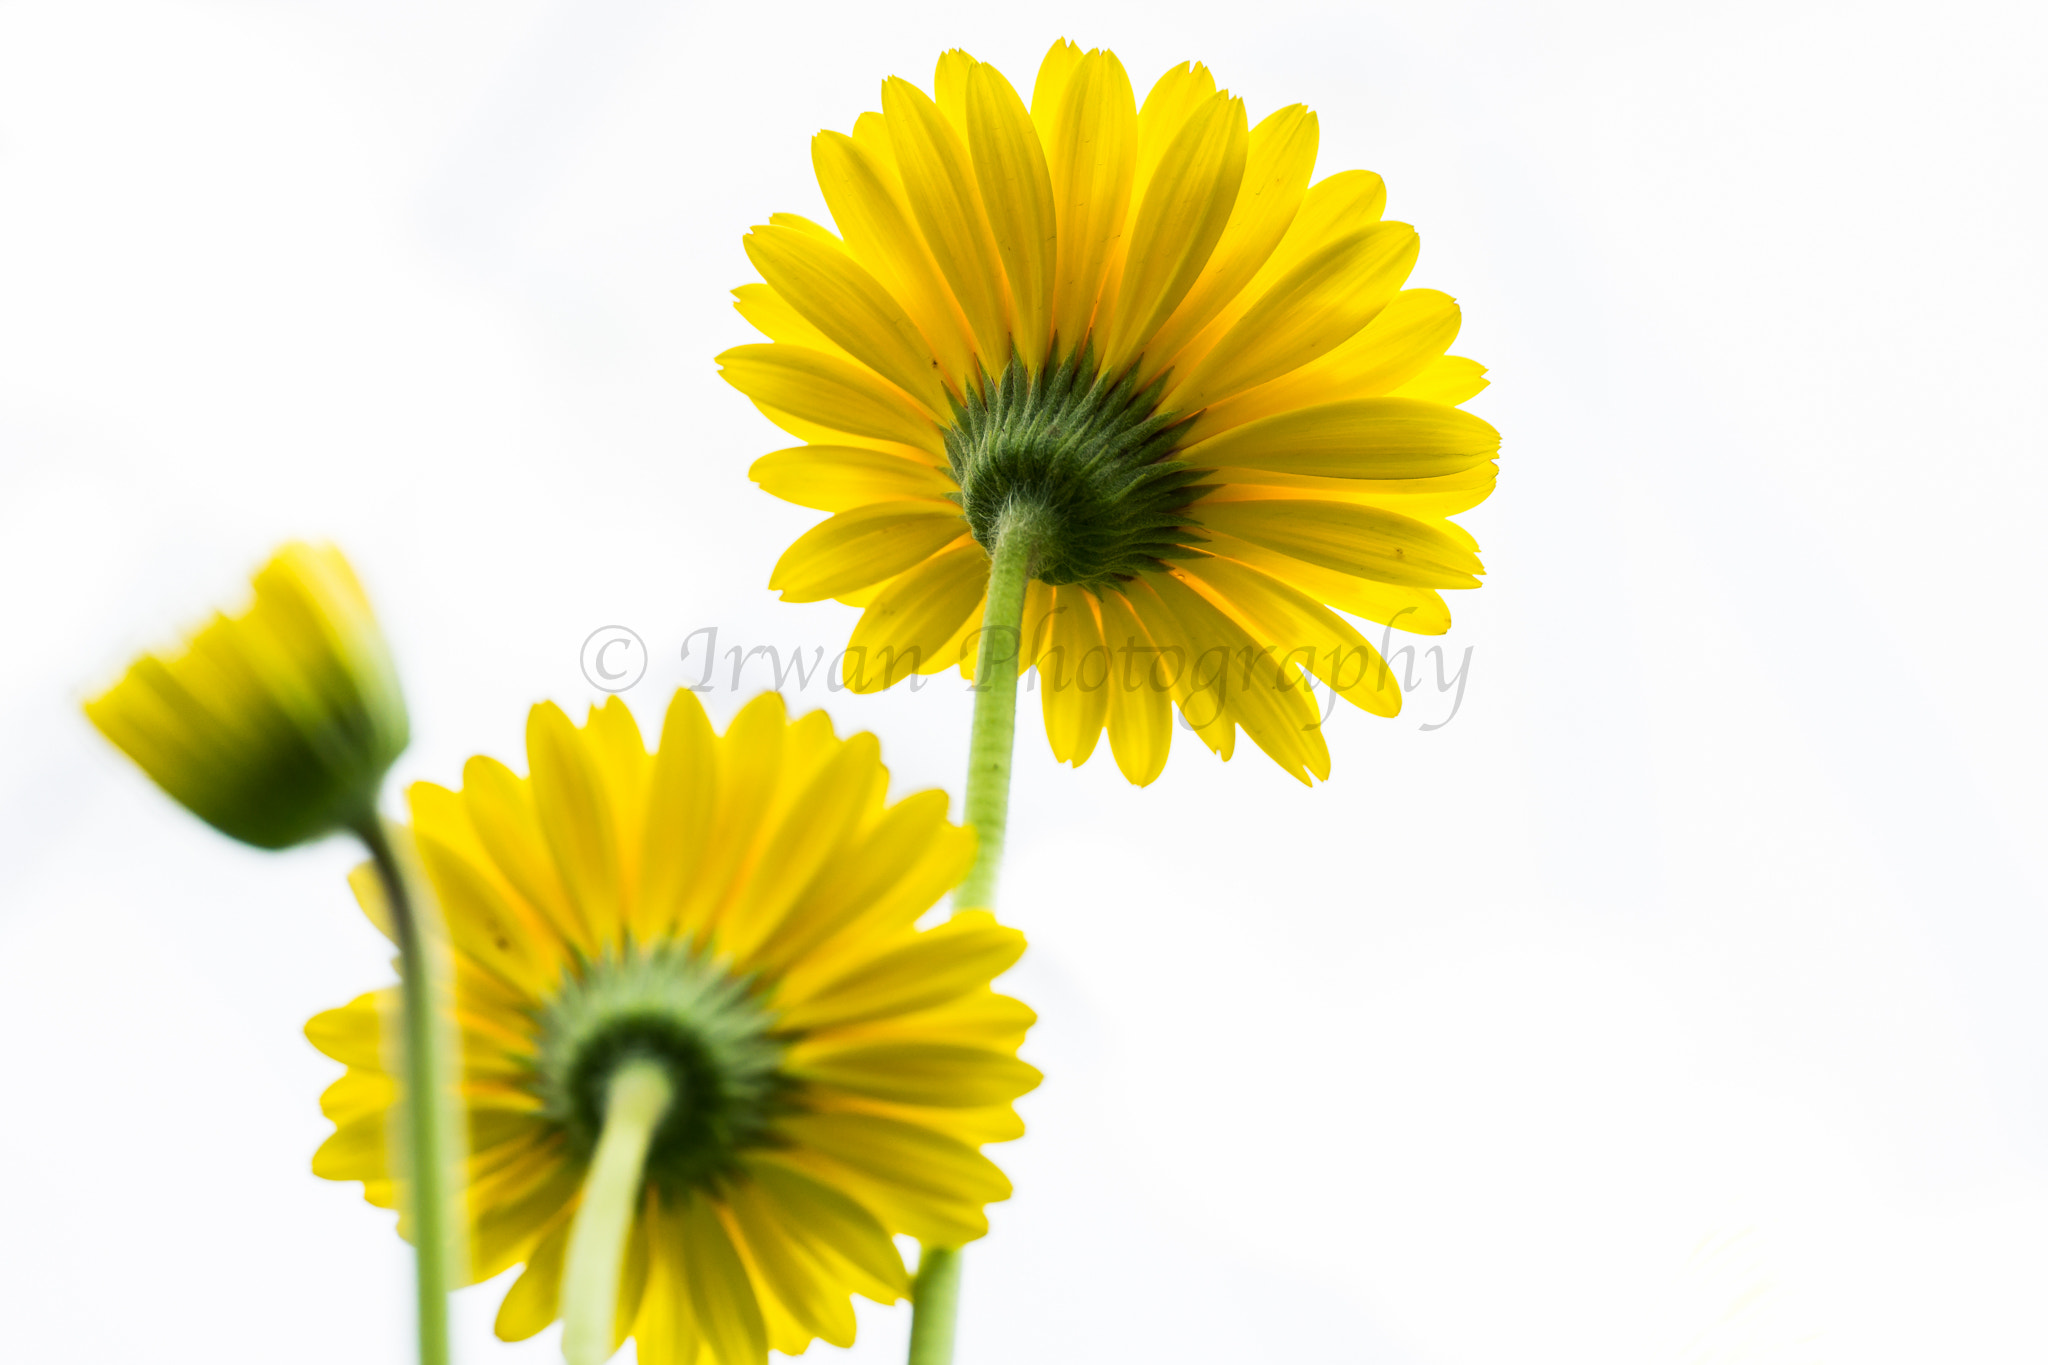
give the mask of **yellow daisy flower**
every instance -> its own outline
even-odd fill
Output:
[[[253,578],[254,603],[238,617],[218,615],[176,654],[139,658],[116,685],[84,706],[90,721],[179,803],[230,837],[267,849],[286,848],[372,819],[380,781],[409,741],[407,715],[394,668],[366,596],[345,558],[333,546],[285,545]]]
[[[1061,761],[1085,762],[1105,731],[1121,771],[1142,785],[1163,770],[1175,707],[1208,747],[1228,759],[1239,729],[1301,781],[1329,775],[1313,681],[1378,715],[1397,713],[1401,691],[1348,615],[1430,634],[1449,629],[1442,591],[1479,584],[1475,541],[1447,518],[1481,503],[1494,486],[1498,432],[1457,406],[1484,388],[1483,366],[1447,353],[1461,318],[1448,294],[1403,287],[1419,251],[1413,228],[1384,220],[1381,177],[1354,169],[1313,181],[1318,120],[1293,104],[1249,127],[1245,107],[1196,63],[1168,70],[1139,106],[1118,58],[1061,41],[1046,56],[1027,104],[998,70],[955,50],[940,58],[932,95],[899,78],[884,82],[880,111],[812,141],[816,174],[837,231],[788,213],[752,230],[744,245],[764,280],[736,290],[739,312],[770,340],[721,354],[724,377],[805,444],[762,457],[751,474],[774,495],[834,514],[789,547],[770,580],[787,601],[838,600],[864,609],[845,659],[845,682],[864,691],[956,665],[972,677],[977,634],[1019,630],[1015,667],[1039,669],[1046,732]],[[1013,607],[1000,564],[1004,536],[1015,537],[1027,587]]]
[[[989,986],[1022,952],[1023,937],[978,911],[920,930],[916,922],[973,862],[974,835],[948,822],[946,794],[929,790],[891,804],[874,736],[838,739],[823,712],[790,721],[775,693],[754,700],[717,736],[693,693],[678,691],[651,757],[629,711],[615,697],[578,728],[552,704],[530,713],[527,778],[484,756],[470,760],[458,791],[422,783],[409,789],[413,838],[446,917],[470,1136],[471,1279],[525,1264],[497,1314],[499,1336],[521,1340],[563,1315],[570,1360],[600,1360],[630,1335],[643,1365],[738,1365],[855,1337],[851,1294],[893,1303],[910,1287],[893,1234],[953,1248],[986,1232],[983,1206],[1011,1188],[979,1146],[1021,1135],[1012,1102],[1040,1078],[1015,1055],[1034,1014]],[[364,1182],[366,1199],[385,1208],[402,1203],[387,1140],[394,987],[313,1018],[307,1036],[349,1070],[322,1098],[336,1129],[313,1160],[318,1175]],[[356,879],[367,913],[383,919],[374,881]]]

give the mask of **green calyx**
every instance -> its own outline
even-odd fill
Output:
[[[976,540],[992,551],[1005,517],[1029,517],[1034,533],[1033,576],[1051,585],[1107,586],[1174,559],[1202,556],[1189,507],[1209,489],[1197,482],[1205,472],[1172,457],[1183,416],[1155,412],[1166,376],[1139,390],[1134,366],[1118,378],[1097,374],[1090,347],[1033,372],[1013,358],[1002,374],[961,400],[944,439],[960,502]]]
[[[650,1061],[664,1068],[674,1095],[648,1147],[646,1178],[676,1192],[708,1185],[730,1170],[741,1151],[768,1144],[771,1119],[793,1108],[795,1084],[779,1070],[787,1042],[773,1032],[774,1018],[753,995],[750,982],[678,945],[649,949],[632,946],[583,967],[541,1011],[537,1087],[548,1117],[560,1126],[579,1155],[589,1157],[602,1134],[612,1076],[630,1061]]]

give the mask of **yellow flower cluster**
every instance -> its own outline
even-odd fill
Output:
[[[1011,1186],[981,1148],[1022,1136],[1014,1103],[1041,1079],[1017,1054],[1035,1015],[993,985],[1025,948],[990,912],[1006,817],[1017,674],[1037,668],[1053,753],[1078,766],[1103,739],[1131,782],[1160,776],[1177,710],[1202,743],[1227,760],[1240,732],[1303,783],[1331,771],[1312,687],[1391,716],[1401,693],[1352,617],[1430,633],[1449,628],[1442,592],[1478,586],[1477,544],[1452,520],[1492,491],[1499,434],[1459,407],[1486,384],[1479,364],[1448,354],[1461,317],[1449,295],[1405,287],[1419,250],[1413,228],[1384,219],[1380,177],[1353,169],[1317,178],[1318,120],[1299,104],[1258,120],[1199,63],[1169,69],[1140,101],[1115,55],[1056,43],[1025,99],[996,68],[948,51],[929,92],[896,78],[847,134],[820,132],[811,153],[834,226],[779,213],[745,239],[762,280],[736,290],[740,312],[769,339],[719,356],[726,378],[802,444],[758,459],[752,476],[771,493],[830,515],[786,549],[770,581],[787,601],[836,599],[859,608],[844,681],[865,692],[947,667],[980,676],[962,826],[935,790],[892,800],[878,742],[762,695],[718,733],[689,690],[670,703],[654,750],[617,697],[575,722],[551,703],[530,712],[524,773],[478,756],[455,788],[414,783],[406,825],[379,817],[380,787],[409,736],[397,675],[362,588],[337,550],[293,543],[255,575],[253,605],[136,664],[86,711],[96,726],[187,808],[235,839],[273,850],[350,830],[372,854],[352,880],[365,913],[399,948],[399,983],[313,1018],[306,1036],[346,1070],[321,1099],[334,1130],[313,1159],[317,1175],[360,1184],[417,1245],[420,1362],[447,1363],[447,1290],[521,1267],[496,1316],[501,1337],[526,1339],[560,1320],[569,1365],[597,1365],[630,1338],[642,1365],[743,1365],[855,1339],[854,1298],[916,1300],[912,1360],[948,1365],[960,1248]],[[902,1235],[925,1244],[915,1279],[898,1253]]]

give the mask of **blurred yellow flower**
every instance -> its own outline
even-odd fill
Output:
[[[974,836],[948,822],[945,793],[928,791],[886,804],[888,775],[871,734],[838,739],[823,712],[789,721],[775,693],[755,699],[717,736],[693,693],[680,691],[651,757],[629,711],[615,697],[578,728],[552,704],[530,713],[527,778],[484,756],[470,760],[459,792],[419,783],[409,791],[415,841],[447,917],[470,1135],[471,1276],[478,1281],[525,1262],[497,1317],[501,1337],[525,1339],[563,1315],[570,1360],[600,1359],[630,1335],[643,1365],[756,1364],[770,1348],[793,1355],[817,1337],[843,1347],[854,1338],[853,1293],[892,1303],[909,1288],[893,1234],[953,1248],[986,1232],[983,1206],[1011,1188],[978,1147],[1022,1133],[1011,1103],[1039,1079],[1015,1054],[1034,1015],[989,985],[1023,950],[1023,937],[978,911],[920,931],[915,923],[973,862]],[[387,1145],[393,988],[313,1018],[307,1036],[349,1070],[322,1098],[336,1129],[313,1160],[320,1176],[364,1182],[367,1199],[386,1208],[403,1202]],[[592,1321],[584,1294],[597,1294],[599,1345],[578,1356]],[[368,913],[382,917],[373,880],[356,880]],[[610,1259],[577,1249],[611,1239]]]
[[[835,599],[864,609],[845,660],[846,683],[863,691],[957,665],[970,674],[999,539],[1023,535],[1029,584],[1017,611],[1005,586],[988,626],[1021,629],[1018,668],[1039,667],[1046,731],[1061,761],[1085,762],[1106,728],[1115,760],[1132,782],[1150,783],[1164,766],[1174,704],[1209,748],[1228,759],[1238,728],[1298,779],[1329,775],[1311,678],[1377,715],[1398,712],[1401,691],[1347,614],[1430,634],[1449,629],[1442,591],[1479,585],[1475,541],[1447,518],[1483,502],[1495,483],[1496,430],[1457,407],[1485,387],[1482,365],[1447,353],[1461,316],[1448,294],[1403,287],[1419,251],[1414,229],[1382,218],[1384,185],[1372,172],[1347,170],[1311,183],[1319,138],[1315,114],[1293,104],[1249,127],[1245,108],[1196,63],[1168,70],[1139,107],[1118,58],[1061,41],[1046,55],[1027,105],[1001,73],[957,50],[940,58],[932,96],[900,78],[883,83],[882,110],[812,141],[814,167],[837,230],[779,213],[744,243],[764,281],[737,289],[738,310],[769,339],[721,354],[724,377],[805,445],[763,456],[751,473],[772,494],[834,515],[791,545],[770,581],[788,601]]]
[[[177,653],[139,658],[116,685],[84,707],[91,722],[167,792],[214,827],[243,842],[270,849],[288,847],[371,819],[381,779],[408,742],[408,718],[393,665],[367,599],[346,559],[333,546],[286,545],[253,577],[254,603],[239,617],[218,615]]]

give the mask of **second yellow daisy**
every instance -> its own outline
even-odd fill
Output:
[[[524,1262],[497,1318],[501,1337],[528,1338],[562,1316],[571,1365],[601,1360],[630,1335],[643,1365],[760,1365],[769,1349],[796,1355],[814,1339],[847,1346],[854,1336],[852,1294],[892,1303],[911,1286],[892,1236],[952,1249],[985,1233],[984,1204],[1007,1197],[1009,1182],[978,1148],[1023,1132],[1011,1105],[1039,1076],[1015,1056],[1033,1014],[989,985],[1023,950],[1022,936],[973,911],[920,931],[915,923],[973,862],[974,836],[948,822],[941,791],[886,802],[888,776],[870,734],[838,739],[822,712],[790,722],[774,693],[750,703],[720,737],[687,690],[672,703],[654,756],[616,698],[578,727],[552,705],[531,713],[527,777],[485,757],[470,761],[460,790],[412,787],[413,836],[448,921],[470,1138],[471,1277],[481,1280]],[[307,1035],[349,1070],[322,1098],[336,1131],[314,1158],[318,1175],[362,1182],[372,1204],[399,1206],[403,1168],[389,1148],[395,988],[314,1018]],[[383,922],[374,882],[357,880],[367,911]]]

